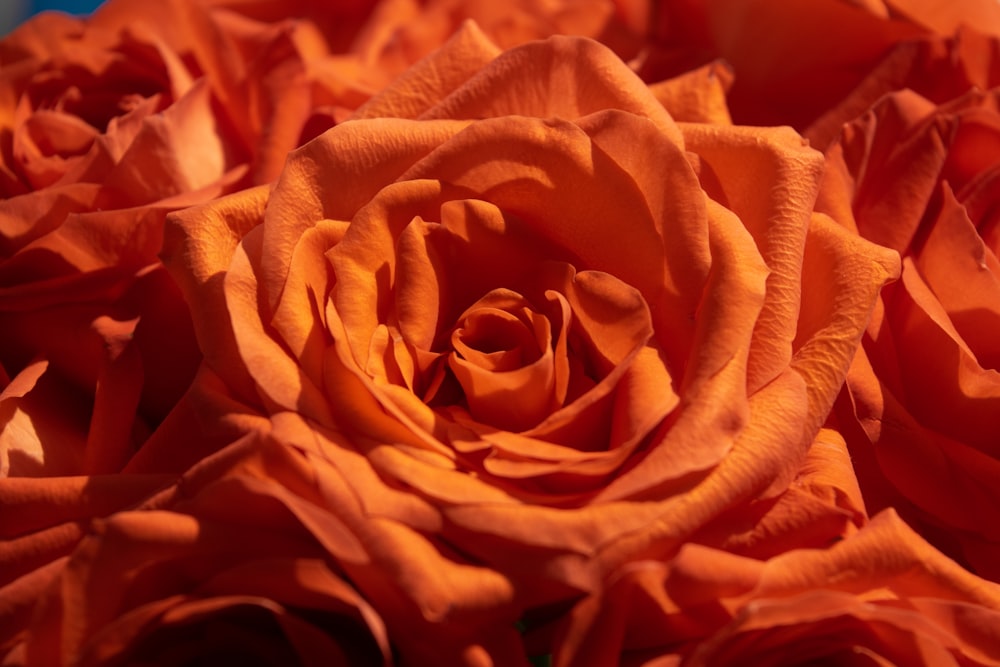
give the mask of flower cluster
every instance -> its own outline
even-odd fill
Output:
[[[39,14],[0,41],[0,659],[7,666],[228,664],[402,666],[1000,665],[1000,3],[988,0],[720,0],[207,0],[107,0],[91,17]]]

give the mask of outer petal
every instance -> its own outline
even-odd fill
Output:
[[[219,312],[228,312],[222,285],[223,276],[241,239],[259,223],[268,195],[268,187],[262,186],[223,198],[220,206],[190,209],[168,217],[164,254],[164,262],[174,275],[191,306],[199,343],[210,365],[223,368],[237,386],[247,387],[250,383],[243,363],[239,358],[233,339],[232,325],[228,318],[216,317]],[[248,389],[237,389],[248,396]]]
[[[646,561],[625,567],[610,581],[603,597],[583,600],[573,612],[555,659],[556,664],[655,664],[659,665],[780,664],[792,659],[848,659],[852,652],[870,656],[884,664],[994,664],[1000,642],[995,619],[1000,615],[1000,588],[976,578],[920,540],[892,513],[887,511],[854,536],[827,550],[792,550],[763,562],[689,544],[669,563]]]
[[[732,69],[723,61],[717,61],[667,80],[650,85],[650,90],[661,104],[665,107],[675,121],[687,123],[703,123],[719,125],[731,125],[732,121],[725,97],[733,82]]]
[[[390,87],[357,109],[351,118],[358,119],[389,117],[416,119],[446,97],[499,55],[500,50],[481,30],[476,23],[470,21],[462,24],[458,31],[439,49],[407,70],[396,79]]]
[[[844,380],[848,366],[871,314],[880,288],[898,275],[898,258],[894,253],[849,234],[820,214],[814,214],[806,249],[802,289],[810,298],[803,303],[795,345],[796,350],[792,366],[806,379],[809,393],[811,423],[818,426],[828,413]],[[844,298],[848,293],[855,298]]]
[[[803,249],[820,174],[820,155],[808,149],[800,136],[788,131],[745,128],[722,128],[706,125],[684,125],[685,143],[722,185],[722,191],[709,193],[737,214],[751,233],[769,270],[763,309],[754,329],[747,390],[752,392],[772,380],[790,362],[796,317],[800,306]],[[753,180],[741,176],[749,171],[755,174],[767,174],[772,186],[766,190],[756,187]]]
[[[303,659],[314,665],[320,654],[349,661],[387,662],[388,649],[380,620],[346,583],[326,567],[316,551],[292,536],[271,534],[267,545],[257,544],[251,555],[241,546],[242,558],[232,549],[246,538],[238,527],[204,518],[166,511],[117,514],[76,551],[71,567],[64,572],[60,587],[69,594],[63,598],[58,587],[52,588],[41,610],[43,622],[30,629],[25,646],[28,659],[63,665],[80,658],[84,664],[99,664],[113,656],[128,655],[140,660],[155,654],[158,660],[181,662],[206,649],[206,638],[228,654],[251,650],[279,664],[282,659]],[[306,618],[311,613],[327,620],[327,628],[335,627],[336,621],[356,630],[335,638]],[[190,585],[171,589],[166,578],[149,577],[173,569],[179,575],[187,569]],[[223,633],[203,633],[219,621],[224,628],[227,614],[232,614],[239,630],[235,638]],[[101,585],[107,595],[100,601],[89,595],[77,596],[93,585]],[[264,631],[248,634],[249,621]],[[199,559],[199,566],[191,572],[191,559]],[[277,628],[264,621],[269,617],[277,621]],[[164,652],[163,640],[172,648]]]
[[[776,556],[791,549],[826,547],[852,534],[867,521],[864,503],[844,439],[836,431],[822,429],[810,448],[804,463],[789,488],[776,497],[763,499],[737,506],[708,525],[692,540],[698,543],[717,546],[730,552],[762,559]]]
[[[633,73],[603,46],[591,40],[555,36],[543,42],[534,42],[504,53],[453,93],[422,115],[424,119],[452,118],[456,119],[504,116],[513,113],[543,118],[575,119],[603,109],[616,109],[649,118],[670,141],[679,144],[683,141],[670,118]]]

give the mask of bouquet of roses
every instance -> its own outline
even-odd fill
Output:
[[[405,666],[1000,665],[1000,3],[990,0],[594,0],[108,0],[89,18],[42,13],[0,41],[0,666],[215,664]]]

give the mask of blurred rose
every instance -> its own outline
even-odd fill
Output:
[[[612,0],[512,0],[500,5],[490,0],[339,0],[328,2],[313,0],[200,0],[216,9],[218,15],[265,23],[294,23],[302,29],[294,42],[303,56],[303,68],[291,81],[286,76],[273,83],[287,94],[293,88],[298,105],[278,98],[287,112],[283,122],[287,133],[301,131],[300,142],[314,137],[343,119],[415,63],[443,45],[465,21],[474,21],[498,47],[505,49],[556,34],[579,35],[601,40],[623,58],[631,58],[645,46],[647,27],[640,10]],[[446,79],[450,72],[443,70],[438,74]]]
[[[975,88],[986,90],[1000,85],[1000,19],[992,23],[995,34],[991,35],[980,31],[990,29],[990,23],[974,23],[975,29],[962,25],[954,35],[946,36],[935,35],[898,44],[870,70],[857,86],[835,106],[827,110],[803,132],[814,147],[824,151],[837,137],[843,125],[862,115],[882,97],[891,92],[910,90],[937,104],[943,104]]]
[[[998,109],[999,91],[974,91],[940,107],[910,91],[889,95],[864,116],[844,128],[842,139],[829,150],[827,180],[819,206],[870,240],[897,250],[903,257],[902,279],[884,290],[848,378],[849,395],[837,413],[856,461],[865,498],[875,508],[891,505],[942,548],[988,578],[1000,581],[1000,451],[996,437],[1000,429],[1000,345],[995,334],[1000,323],[1000,206],[1000,115]]]
[[[215,15],[193,2],[138,3],[113,0],[87,22],[56,14],[40,15],[0,42],[0,478],[0,541],[0,585],[4,611],[18,618],[0,623],[6,631],[17,632],[40,589],[61,570],[66,557],[87,533],[92,519],[136,506],[171,480],[157,474],[117,475],[171,412],[169,434],[184,434],[161,472],[172,472],[201,458],[199,439],[228,428],[229,422],[203,422],[196,410],[171,411],[192,380],[200,358],[186,304],[158,259],[165,213],[269,177],[299,139],[300,127],[287,137],[273,129],[282,116],[280,101],[296,101],[273,84],[298,66],[292,26],[252,26]]]
[[[87,21],[58,14],[39,15],[0,42],[0,292],[0,476],[40,476],[109,473],[120,469],[171,409],[190,382],[200,359],[186,306],[158,260],[165,212],[207,200],[245,184],[268,180],[300,137],[284,138],[271,127],[282,117],[273,80],[299,63],[292,48],[294,32],[289,26],[250,26],[210,13],[198,3],[186,0],[149,4],[112,0]]]
[[[826,550],[792,550],[763,562],[694,544],[686,545],[670,563],[648,561],[631,564],[612,577],[604,594],[581,602],[572,614],[553,663],[558,666],[620,665],[638,667],[819,664],[936,666],[943,665],[996,665],[1000,649],[1000,587],[972,575],[922,541],[892,510],[886,510],[856,535]]]
[[[256,435],[249,435],[215,457],[206,459],[178,480],[159,480],[163,490],[134,511],[122,512],[94,523],[71,556],[25,574],[0,590],[0,651],[6,656],[4,665],[186,665],[207,660],[259,665],[388,665],[391,659],[384,623],[327,558],[330,550],[365,577],[361,551],[347,529],[333,514],[318,515],[308,502],[316,497],[297,455]],[[24,510],[47,508],[22,502],[10,506]],[[32,538],[36,549],[45,544],[45,534]],[[117,475],[107,483],[117,483],[130,477]]]
[[[757,125],[790,125],[802,131],[839,103],[874,70],[879,79],[901,78],[907,62],[923,59],[944,72],[922,85],[954,89],[961,84],[963,70],[976,81],[989,60],[997,61],[994,53],[978,44],[948,45],[959,26],[972,27],[984,35],[1000,36],[1000,8],[994,0],[959,0],[947,3],[930,0],[818,0],[806,3],[795,0],[685,0],[655,3],[649,46],[634,65],[646,80],[654,81],[684,71],[709,60],[720,58],[732,65],[736,77],[728,100],[735,122]],[[839,125],[864,111],[864,105],[825,121],[834,138]],[[967,31],[965,42],[982,41],[982,37]],[[907,80],[921,84],[920,73]],[[873,104],[877,95],[866,100]]]
[[[379,552],[383,572],[421,571],[413,552],[487,565],[513,582],[522,607],[564,601],[594,586],[600,571],[640,555],[667,554],[718,516],[754,499],[778,496],[793,481],[836,394],[878,289],[895,270],[895,257],[811,213],[822,161],[791,131],[675,124],[648,90],[614,54],[591,40],[556,38],[493,55],[498,51],[471,25],[340,125],[293,154],[274,189],[257,188],[170,217],[166,259],[191,305],[207,368],[226,384],[225,396],[281,422],[273,437],[288,446],[318,451],[331,461],[371,522],[392,521],[417,537],[405,542],[365,545]],[[170,454],[163,440],[133,460],[138,473]],[[455,596],[445,604],[457,617],[471,602]],[[833,539],[846,528],[842,520],[819,541]],[[417,586],[417,606],[430,606]]]
[[[7,478],[0,485],[0,502],[4,509],[0,517],[0,652],[5,664],[21,664],[12,653],[21,640],[40,595],[64,568],[66,558],[89,532],[92,519],[137,505],[173,481],[172,477],[160,475],[94,475],[87,477]]]
[[[633,6],[645,3],[617,2],[613,0],[514,0],[501,6],[486,0],[380,0],[374,3],[360,0],[340,0],[336,2],[319,2],[315,0],[202,0],[210,4],[258,21],[277,21],[290,17],[305,19],[316,26],[330,52],[346,54],[368,69],[386,69],[395,74],[439,47],[467,20],[474,20],[498,47],[506,49],[534,40],[556,34],[569,34],[590,37],[603,42],[624,58],[630,58],[643,47],[645,35],[644,7]]]

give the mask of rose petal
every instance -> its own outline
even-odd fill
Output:
[[[320,378],[311,374],[322,368],[322,359],[329,341],[323,327],[325,314],[324,301],[332,288],[332,279],[325,267],[325,261],[318,261],[326,251],[341,241],[347,229],[347,224],[330,221],[321,221],[304,233],[294,251],[288,278],[279,303],[270,322],[282,341],[297,359],[300,366],[315,384],[320,384]]]
[[[924,34],[922,29],[902,21],[886,20],[849,3],[838,0],[824,0],[806,5],[780,0],[715,0],[707,4],[707,26],[716,53],[734,66],[735,78],[729,97],[730,107],[738,124],[774,125],[776,119],[800,129],[845,95],[886,48],[897,42]]]
[[[876,106],[882,96],[889,92],[910,90],[937,103],[944,103],[978,89],[991,89],[1000,83],[1000,61],[995,50],[995,37],[982,33],[980,25],[973,28],[962,26],[953,34],[949,32],[944,36],[933,36],[898,43],[875,65],[869,69],[863,80],[838,104],[831,107],[805,130],[804,134],[815,147],[824,150],[837,139],[843,125],[863,115],[872,107]]]
[[[616,57],[606,48],[593,41],[555,36],[544,42],[530,43],[503,53],[453,93],[423,114],[420,119],[470,119],[493,118],[514,114],[538,118],[576,119],[604,109],[616,109],[649,119],[666,138],[676,144],[682,144],[682,140],[676,126],[641,81]]]
[[[694,540],[698,543],[716,546],[729,552],[764,559],[798,548],[823,548],[855,533],[867,520],[865,507],[844,439],[835,431],[822,429],[810,448],[805,461],[789,488],[776,498],[756,501],[741,505],[722,515],[703,529]]]
[[[172,214],[167,219],[163,254],[164,262],[178,283],[192,309],[199,344],[209,364],[225,372],[227,381],[236,385],[240,396],[255,396],[251,380],[237,351],[229,318],[218,318],[218,312],[228,313],[222,275],[229,265],[240,240],[260,222],[268,196],[268,187],[262,186],[226,197],[209,207],[195,208]]]
[[[268,249],[262,259],[260,278],[267,296],[266,303],[273,310],[285,283],[288,263],[298,239],[307,228],[324,219],[348,221],[384,185],[392,182],[415,161],[461,129],[466,124],[453,122],[423,123],[417,128],[410,122],[391,119],[378,119],[340,125],[292,154],[270,198],[268,209],[281,212],[269,225],[265,216],[264,246]],[[337,182],[340,186],[334,190],[323,186],[329,182]],[[378,142],[369,141],[370,131],[380,137]]]
[[[998,453],[996,443],[991,434],[995,434],[1000,416],[1000,370],[981,368],[972,352],[955,329],[948,315],[913,265],[911,258],[905,258],[901,288],[893,291],[894,298],[887,300],[888,313],[894,332],[894,346],[903,359],[924,358],[922,367],[902,366],[898,391],[922,422],[933,428],[943,429],[964,441],[994,455]],[[920,354],[925,349],[935,349],[935,355]]]
[[[975,227],[962,206],[957,201],[945,181],[940,188],[942,203],[940,212],[936,219],[929,222],[929,232],[916,256],[914,266],[946,310],[962,345],[966,345],[983,369],[1000,370],[1000,345],[988,332],[1000,326],[1000,262],[993,253],[986,248]]]
[[[846,369],[858,345],[865,326],[872,314],[871,306],[880,288],[897,274],[898,266],[895,254],[849,233],[821,214],[813,214],[805,251],[802,292],[810,297],[804,300],[794,344],[795,350],[792,366],[806,379],[810,405],[810,417],[806,424],[807,429],[818,427],[829,411],[846,375]]]
[[[467,20],[440,48],[405,71],[392,84],[359,108],[350,118],[357,119],[388,117],[416,119],[465,83],[474,74],[496,59],[500,52],[499,48],[483,33],[476,23]]]
[[[147,118],[142,129],[133,141],[114,170],[106,177],[105,186],[123,197],[125,201],[140,204],[199,189],[220,179],[233,163],[232,143],[223,140],[227,130],[220,125],[212,111],[208,86],[196,84],[186,96],[178,100],[161,114]]]
[[[752,235],[769,270],[763,307],[754,330],[748,373],[748,391],[755,391],[787,366],[791,357],[796,315],[801,305],[800,286],[803,254],[808,222],[821,172],[820,155],[809,148],[797,134],[784,130],[765,130],[754,128],[725,128],[709,125],[684,125],[682,129],[687,147],[709,166],[725,187],[721,202],[736,214]],[[765,191],[756,186],[756,180],[744,177],[747,173],[766,174],[771,186]]]
[[[869,656],[886,656],[878,664],[897,664],[921,658],[928,664],[957,664],[961,660],[988,662],[1000,643],[995,620],[1000,614],[1000,587],[975,577],[927,545],[889,510],[875,518],[869,526],[829,549],[795,549],[763,562],[688,543],[669,562],[642,560],[617,570],[600,596],[585,598],[573,611],[554,658],[557,665],[624,663],[668,665],[765,664],[783,664],[806,657],[840,659],[847,650]]]
[[[15,131],[13,141],[13,153],[34,189],[44,189],[59,181],[63,176],[90,148],[98,134],[97,130],[76,116],[51,111],[39,110],[30,115]]]
[[[258,307],[257,282],[251,257],[258,258],[264,233],[263,226],[258,226],[249,232],[236,250],[223,281],[227,310],[231,313],[236,352],[254,381],[255,390],[269,412],[274,411],[297,409],[323,423],[330,423],[331,415],[320,387],[312,383],[295,362],[292,356],[268,334]]]
[[[57,188],[51,188],[38,192],[10,198],[0,201],[0,255],[7,258],[32,241],[56,228],[70,213],[90,210],[96,198],[99,188],[96,184],[80,183]]]
[[[732,68],[723,61],[717,61],[665,81],[649,85],[650,90],[677,123],[704,123],[724,126],[733,125],[725,97],[733,82]]]
[[[961,6],[932,2],[928,0],[884,0],[892,12],[905,17],[909,20],[924,26],[940,34],[951,34],[960,25],[974,26],[978,29],[1000,35],[1000,10],[995,3],[985,0],[971,0],[963,2]]]
[[[22,370],[0,394],[0,407],[2,418],[0,436],[0,476],[55,476],[75,473],[83,469],[83,461],[86,451],[87,416],[86,407],[59,376],[48,371],[48,362],[38,361]]]
[[[688,368],[680,388],[682,399],[680,414],[654,436],[657,445],[642,465],[622,474],[607,487],[602,495],[608,499],[625,497],[648,492],[647,486],[655,486],[666,481],[662,476],[652,477],[641,471],[644,466],[669,472],[671,484],[693,473],[709,470],[724,458],[750,419],[746,381],[750,335],[764,300],[764,284],[767,272],[749,234],[731,212],[706,199],[709,205],[710,240],[715,269],[709,277],[698,312],[696,336],[692,344],[695,355],[687,362]],[[801,399],[789,395],[788,406],[797,406]],[[776,382],[769,388],[788,387],[784,383]]]

